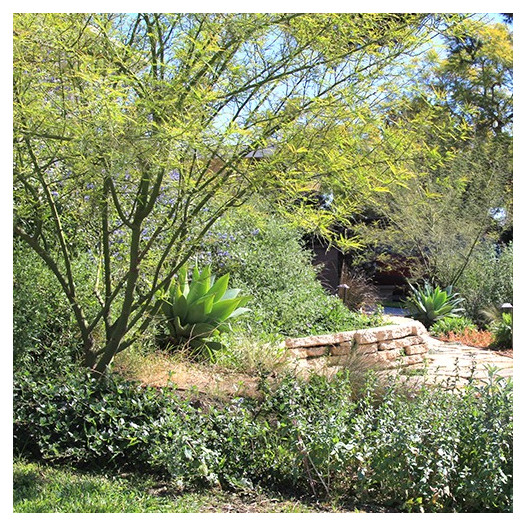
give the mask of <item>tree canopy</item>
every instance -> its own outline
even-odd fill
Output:
[[[19,14],[14,16],[14,235],[37,253],[54,274],[72,308],[82,342],[85,365],[102,374],[116,354],[128,347],[149,324],[159,307],[154,295],[166,287],[179,268],[195,253],[201,239],[226,210],[239,205],[256,191],[272,200],[300,225],[331,237],[335,222],[343,223],[372,196],[404,182],[446,154],[428,143],[426,137],[463,134],[463,123],[435,118],[441,107],[429,102],[419,112],[408,112],[419,88],[409,82],[412,60],[439,28],[454,27],[464,17],[455,15],[342,13],[338,14],[77,14]],[[76,268],[85,257],[94,270],[88,283],[80,283]],[[326,209],[311,200],[313,192],[333,194],[335,205]],[[358,241],[341,238],[344,248]]]

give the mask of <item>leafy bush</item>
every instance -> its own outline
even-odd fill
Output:
[[[444,318],[451,318],[458,317],[463,310],[459,305],[463,300],[457,293],[452,293],[452,287],[448,286],[443,290],[438,286],[434,288],[426,281],[423,286],[415,288],[410,283],[411,293],[403,305],[409,310],[411,317],[423,323],[427,329],[436,322]]]
[[[239,296],[240,289],[228,289],[229,274],[225,274],[216,281],[215,275],[211,275],[211,266],[207,265],[200,273],[196,264],[189,284],[188,279],[188,268],[185,264],[180,270],[178,278],[172,282],[167,290],[160,293],[158,297],[162,299],[162,312],[171,337],[175,344],[187,343],[197,353],[202,355],[206,350],[210,359],[214,358],[213,349],[220,346],[219,342],[213,342],[208,339],[225,331],[229,330],[229,321],[250,310],[242,307],[250,300],[250,296]]]
[[[466,330],[471,331],[477,330],[477,326],[467,317],[460,316],[458,317],[447,317],[439,320],[430,327],[430,334],[437,336],[446,336],[450,333],[459,334],[463,334]]]
[[[482,326],[485,320],[482,314],[483,310],[493,305],[501,305],[508,302],[513,304],[513,243],[502,247],[488,243],[482,245],[475,253],[455,287],[459,294],[465,299],[463,306],[468,316]]]
[[[153,388],[146,388],[127,382],[110,379],[105,383],[94,379],[84,372],[71,370],[61,378],[32,377],[28,370],[15,374],[14,391],[14,443],[16,451],[40,459],[85,465],[114,466],[128,465],[137,468],[147,466],[150,458],[149,450],[162,433],[164,401]]]
[[[511,349],[513,346],[513,318],[512,313],[503,311],[501,306],[492,305],[481,310],[480,313],[484,320],[485,320],[487,329],[491,332],[491,340],[490,347],[497,349]]]
[[[71,324],[69,308],[66,299],[52,274],[34,252],[19,243],[14,245],[13,270],[13,345],[15,364],[22,359],[31,359],[45,347],[50,347],[56,342],[63,346],[70,339]]]
[[[332,380],[315,376],[308,381],[287,376],[277,385],[263,384],[261,400],[235,399],[225,404],[189,402],[175,397],[169,389],[157,390],[120,381],[96,382],[82,374],[69,375],[66,381],[47,378],[31,379],[28,375],[18,374],[15,379],[15,450],[49,460],[157,471],[171,477],[181,488],[204,485],[234,487],[259,485],[306,494],[339,497],[355,501],[391,506],[405,511],[507,512],[512,510],[512,385],[490,371],[489,383],[477,386],[472,384],[459,394],[439,389],[424,389],[410,394],[395,383],[383,392],[372,376],[361,392],[353,391],[349,375],[343,374]]]
[[[364,447],[352,456],[358,461],[359,476],[356,481],[356,495],[362,499],[378,499],[385,504],[410,511],[512,511],[512,384],[491,374],[489,383],[480,387],[472,385],[459,395],[440,390],[423,390],[409,401],[403,394],[392,391],[383,398],[373,418],[365,418],[362,427]]]
[[[494,337],[491,346],[498,349],[509,349],[513,347],[513,321],[512,314],[503,312],[500,320],[490,327]]]
[[[211,263],[216,272],[230,272],[232,285],[245,291],[253,297],[250,305],[251,311],[239,324],[252,334],[265,333],[293,337],[381,325],[381,316],[368,316],[348,310],[337,297],[328,294],[316,278],[316,270],[312,263],[312,254],[304,248],[301,233],[279,217],[268,213],[259,206],[247,205],[238,211],[231,212],[219,222],[203,243],[200,260],[206,264]]]
[[[34,252],[22,243],[15,242],[13,253],[13,347],[15,368],[22,362],[30,362],[37,364],[43,360],[61,361],[77,357],[81,350],[80,336],[67,299],[54,275]],[[93,287],[97,274],[94,260],[87,254],[79,254],[71,263],[80,279],[76,284],[78,294],[86,298],[84,304],[87,314],[96,303]]]

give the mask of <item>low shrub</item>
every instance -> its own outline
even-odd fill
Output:
[[[15,365],[22,360],[31,360],[38,359],[43,348],[47,348],[47,353],[52,353],[51,347],[63,349],[65,343],[70,343],[73,325],[67,300],[53,274],[47,269],[45,265],[33,251],[20,243],[15,243],[13,257],[13,348]]]
[[[356,495],[362,499],[380,499],[384,504],[411,511],[457,511],[472,512],[512,510],[512,401],[511,384],[491,374],[489,383],[480,387],[471,385],[460,396],[443,391],[424,390],[410,400],[393,390],[384,397],[373,418],[365,418],[362,428],[364,447],[355,458],[359,469],[355,484]]]
[[[512,314],[504,312],[501,317],[501,319],[492,325],[491,328],[493,335],[493,340],[491,343],[491,347],[498,349],[509,349],[513,347],[513,323]]]
[[[162,434],[165,403],[154,388],[149,388],[111,378],[104,382],[96,380],[85,372],[72,369],[60,379],[43,375],[34,378],[28,371],[21,371],[15,374],[14,389],[14,441],[15,451],[34,458],[57,462],[67,462],[75,464],[117,467],[128,465],[137,468],[147,466],[150,458],[149,450]]]
[[[447,336],[451,333],[456,334],[461,334],[466,331],[476,331],[477,327],[470,319],[462,316],[455,318],[447,317],[435,322],[430,328],[429,332],[435,336]]]
[[[36,380],[22,374],[15,376],[15,451],[49,460],[118,468],[152,470],[170,477],[182,489],[202,485],[235,488],[259,485],[301,494],[344,498],[351,502],[372,503],[406,511],[457,512],[512,512],[512,385],[490,371],[489,383],[480,385],[471,384],[460,394],[438,389],[425,389],[410,393],[395,383],[382,391],[376,379],[371,377],[360,392],[353,391],[349,375],[341,374],[334,380],[316,376],[307,381],[287,376],[278,384],[262,383],[260,400],[236,398],[225,404],[181,401],[169,389],[157,390],[116,380],[101,384],[81,374],[69,376],[66,382],[41,378]]]
[[[38,365],[42,360],[47,361],[51,359],[57,361],[78,357],[81,352],[81,338],[68,301],[57,279],[36,253],[21,242],[15,242],[13,253],[13,346],[15,367],[30,363]],[[97,273],[96,263],[87,253],[80,253],[72,261],[73,271],[78,278],[76,294],[82,296],[86,315],[91,315],[98,304],[93,291]]]

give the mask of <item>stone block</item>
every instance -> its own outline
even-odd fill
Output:
[[[424,363],[424,359],[422,355],[420,354],[415,354],[417,355],[402,356],[399,361],[400,361],[400,365],[405,366],[413,365],[421,363]]]
[[[290,349],[295,348],[302,348],[332,345],[336,345],[348,341],[352,341],[356,331],[349,331],[332,334],[311,336],[302,338],[287,338],[285,341],[285,346]]]
[[[408,336],[403,338],[391,340],[384,341],[379,343],[378,346],[379,351],[395,349],[399,349],[410,346],[414,345],[418,345],[422,343],[422,338],[419,336]]]
[[[287,354],[293,358],[299,359],[303,359],[307,358],[307,350],[303,348],[296,348],[292,349],[289,349],[287,353]]]
[[[327,365],[332,367],[335,366],[339,366],[344,368],[347,365],[351,362],[351,357],[348,355],[335,355],[331,356],[327,356]]]
[[[330,347],[329,350],[330,355],[337,356],[347,355],[351,353],[352,347],[351,342],[343,342],[342,344],[336,345]]]
[[[304,349],[306,352],[308,358],[313,358],[328,355],[329,351],[327,346],[319,346],[317,347],[308,347]]]
[[[369,343],[354,345],[356,346],[352,349],[358,354],[368,354],[377,352],[378,348],[378,344],[375,342],[373,343]]]
[[[400,350],[396,349],[392,350],[380,351],[377,355],[380,360],[393,361],[397,360],[401,356]]]
[[[411,325],[412,329],[412,333],[413,335],[426,336],[428,335],[427,329],[425,327],[421,322],[414,320],[413,321]]]
[[[413,330],[413,325],[406,324],[408,325],[392,325],[369,329],[358,330],[354,336],[355,340],[358,344],[365,344],[401,338],[411,335]]]
[[[308,364],[309,370],[312,370],[313,372],[322,373],[326,370],[329,365],[328,362],[328,358],[330,357],[323,356],[321,357],[309,359],[306,363]]]
[[[415,345],[411,345],[403,348],[406,354],[407,355],[415,355],[426,354],[428,351],[427,345],[423,344],[419,344]]]

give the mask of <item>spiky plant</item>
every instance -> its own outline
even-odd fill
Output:
[[[193,270],[191,280],[188,279],[188,268],[186,264],[181,268],[178,275],[167,289],[159,294],[162,304],[162,311],[171,340],[177,345],[187,344],[193,350],[195,355],[201,356],[207,352],[209,359],[214,360],[214,352],[221,347],[219,343],[209,339],[230,329],[230,322],[234,319],[250,310],[244,307],[251,298],[247,296],[240,296],[240,289],[228,289],[229,274],[225,274],[217,279],[211,273],[211,265],[206,265],[201,272],[196,264]]]
[[[410,283],[411,293],[405,302],[403,307],[407,308],[411,317],[423,323],[427,329],[436,322],[442,319],[459,317],[465,310],[459,304],[464,301],[457,293],[453,293],[451,285],[442,290],[439,286],[434,288],[426,281],[422,287],[414,287]]]

